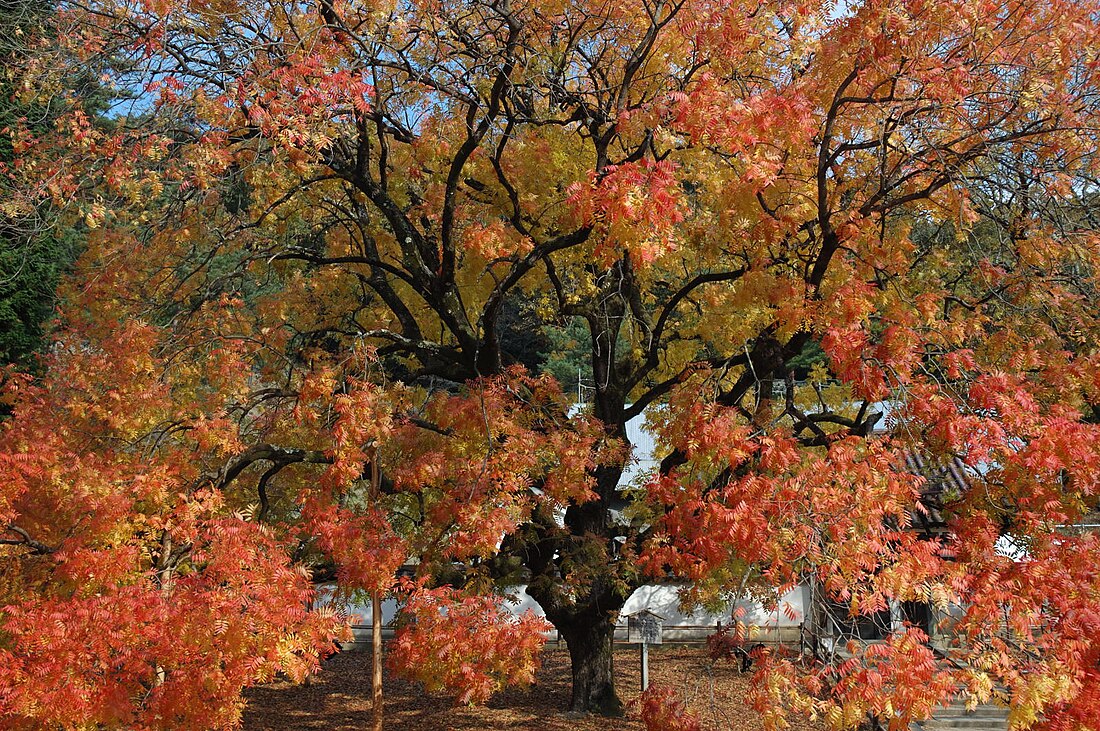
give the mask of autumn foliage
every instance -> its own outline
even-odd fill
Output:
[[[686,710],[674,689],[665,685],[653,685],[644,692],[640,699],[640,716],[647,731],[698,731],[701,727],[699,719]]]
[[[610,648],[615,616],[636,586],[672,575],[693,580],[685,600],[713,604],[748,595],[769,602],[798,584],[845,622],[917,602],[950,616],[950,663],[928,649],[923,630],[904,627],[880,643],[833,643],[816,616],[805,657],[778,654],[757,667],[757,700],[771,723],[802,713],[847,728],[873,715],[902,726],[953,696],[1009,698],[1015,724],[1070,731],[1098,726],[1099,540],[1071,526],[1097,510],[1100,493],[1100,242],[1095,219],[1100,119],[1100,8],[1094,0],[619,1],[479,0],[264,2],[60,2],[49,29],[29,39],[17,94],[53,104],[59,115],[50,131],[23,120],[6,130],[14,149],[4,216],[49,202],[85,237],[84,255],[59,292],[61,307],[41,379],[9,372],[0,462],[0,724],[16,727],[229,728],[239,716],[241,689],[282,672],[301,678],[343,631],[344,619],[315,595],[312,580],[331,580],[346,592],[397,592],[409,617],[394,658],[431,685],[477,701],[506,682],[529,681],[541,624],[506,619],[499,598],[522,583],[570,647],[574,711],[619,712]],[[588,405],[581,409],[516,346],[516,333],[572,325],[586,329]],[[621,490],[631,454],[626,423],[644,417],[658,442],[657,468]],[[93,75],[116,96],[112,113],[97,116],[63,85],[76,72]],[[915,459],[962,473],[962,488],[911,466]],[[646,713],[675,728],[675,708],[654,695]],[[417,576],[399,591],[396,575],[403,563]],[[820,352],[795,378],[796,362]]]
[[[397,631],[390,658],[397,671],[421,682],[427,691],[451,691],[463,703],[484,703],[496,691],[508,685],[531,685],[539,665],[539,654],[545,639],[544,632],[551,627],[529,610],[517,618],[502,606],[499,598],[483,596],[463,596],[453,589],[445,587],[440,589],[415,591],[405,607],[403,624]]]
[[[178,461],[184,454],[164,452],[165,461],[126,450],[95,449],[87,434],[120,441],[134,424],[117,410],[119,392],[107,391],[100,401],[87,390],[71,401],[49,379],[41,386],[20,385],[18,397],[24,417],[5,432],[3,521],[19,521],[16,533],[36,536],[25,551],[8,551],[3,557],[4,612],[0,706],[6,727],[74,727],[103,724],[119,727],[202,728],[233,725],[241,709],[240,688],[283,672],[300,679],[316,668],[317,658],[342,631],[334,611],[308,611],[314,592],[307,573],[288,559],[288,539],[228,508],[222,495],[198,484],[197,466]],[[132,331],[124,342],[137,349],[140,335]],[[186,568],[172,560],[177,554],[190,557]],[[113,361],[123,374],[127,355]]]

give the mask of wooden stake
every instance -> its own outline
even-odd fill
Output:
[[[382,637],[382,601],[380,592],[375,592],[372,598],[372,667],[373,715],[373,731],[382,731],[383,725],[382,654],[383,650]]]
[[[372,694],[373,698],[372,707],[372,731],[382,731],[383,725],[382,652],[383,654],[382,631],[383,622],[382,595],[380,590],[376,590],[372,596]],[[373,450],[371,458],[371,500],[378,500],[380,482],[380,474],[377,456],[377,450]]]

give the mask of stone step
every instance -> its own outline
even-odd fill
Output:
[[[1007,731],[1008,708],[993,704],[982,704],[970,711],[962,701],[954,701],[948,705],[937,709],[930,719],[913,727],[926,731]]]
[[[1004,727],[1007,722],[1007,717],[999,715],[961,716],[949,716],[936,714],[928,720],[946,724],[950,724],[957,728],[972,728],[993,725]]]
[[[1008,709],[998,706],[987,705],[979,706],[973,710],[969,710],[963,705],[953,705],[937,709],[934,715],[937,718],[956,718],[960,717],[971,718],[986,718],[1007,719],[1008,715]]]
[[[929,723],[933,722],[951,726],[957,728],[978,728],[991,725],[1004,727],[1007,721],[1007,717],[1001,716],[963,716],[949,717],[936,714],[929,721]]]

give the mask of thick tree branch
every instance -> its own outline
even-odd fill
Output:
[[[0,545],[25,546],[31,549],[31,553],[35,555],[47,555],[56,552],[58,548],[49,545],[35,539],[24,529],[13,523],[6,526],[5,530],[12,533],[16,534],[19,538],[0,538]]]

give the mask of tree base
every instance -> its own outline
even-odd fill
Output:
[[[588,713],[611,717],[620,717],[624,715],[624,707],[614,687],[613,650],[614,624],[608,619],[602,619],[589,625],[560,630],[569,648],[572,670],[572,695],[570,710],[577,713]]]

